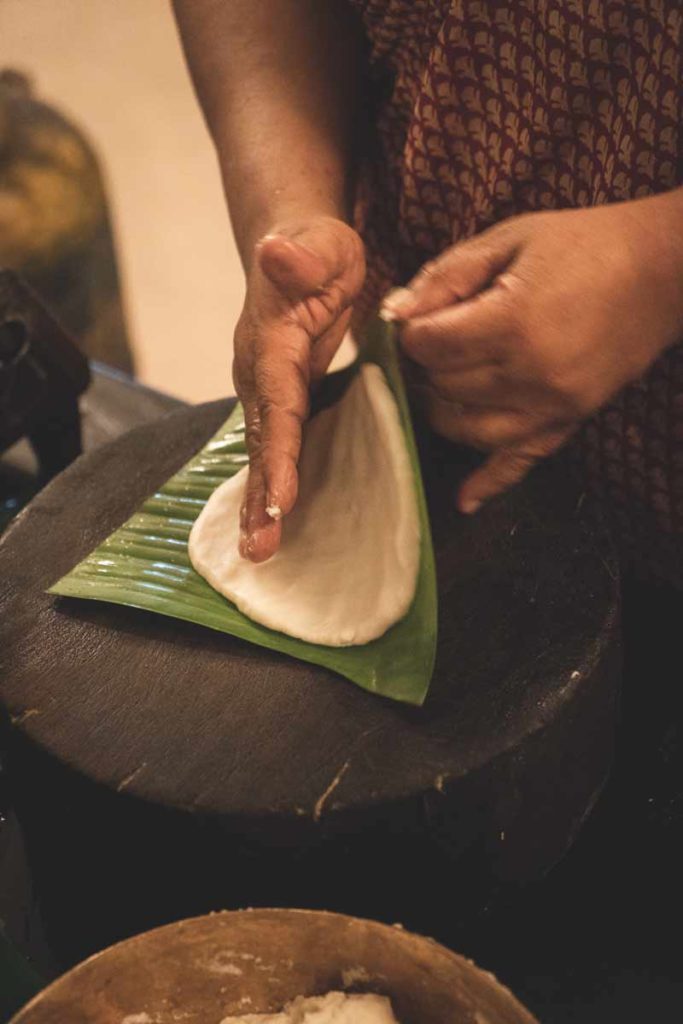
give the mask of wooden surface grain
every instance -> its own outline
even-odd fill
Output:
[[[619,650],[618,577],[610,555],[596,545],[583,501],[562,463],[547,464],[519,489],[469,519],[455,513],[454,490],[468,463],[462,451],[423,437],[422,460],[432,519],[439,584],[439,642],[432,690],[423,709],[413,709],[371,696],[334,674],[196,626],[132,609],[51,597],[44,590],[103,539],[197,450],[227,415],[228,402],[178,410],[80,458],[25,509],[0,541],[0,697],[11,726],[8,736],[14,797],[51,941],[63,963],[163,922],[227,906],[297,906],[339,910],[431,930],[435,914],[443,909],[442,935],[466,922],[468,901],[478,908],[488,899],[489,877],[514,880],[540,876],[565,853],[603,784],[611,763]]]
[[[617,600],[614,572],[596,548],[577,508],[576,492],[554,467],[473,519],[456,515],[451,498],[461,468],[456,450],[434,443],[425,455],[439,577],[439,649],[431,693],[423,710],[408,709],[366,694],[330,673],[204,629],[137,610],[51,597],[44,590],[105,537],[201,445],[229,411],[226,403],[178,411],[80,459],[38,496],[6,533],[0,551],[0,694],[15,724],[40,746],[90,778],[167,805],[221,813],[273,813],[319,817],[336,809],[403,797],[444,786],[544,728],[588,684],[615,636]]]

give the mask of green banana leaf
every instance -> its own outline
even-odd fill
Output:
[[[50,594],[98,600],[136,607],[196,623],[335,671],[371,693],[420,706],[426,697],[434,665],[437,622],[435,569],[429,522],[410,414],[397,358],[393,328],[378,320],[369,326],[362,358],[381,365],[397,401],[414,470],[421,525],[421,562],[415,598],[406,616],[381,637],[365,645],[339,648],[310,644],[259,625],[238,611],[234,605],[213,589],[191,567],[186,546],[193,523],[213,490],[247,463],[242,409],[238,404],[229,419],[203,449],[126,522],[68,574],[50,588]]]

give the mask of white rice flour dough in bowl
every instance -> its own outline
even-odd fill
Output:
[[[331,992],[325,996],[306,999],[301,997],[293,1001],[282,1013],[225,1018],[220,1024],[398,1024],[392,1011],[390,1001],[385,997],[369,994],[365,995],[349,995],[339,992]]]
[[[189,555],[195,570],[248,617],[265,626],[315,644],[334,646],[363,644],[377,638],[406,614],[414,597],[420,561],[420,526],[413,474],[396,402],[380,367],[370,363],[362,365],[340,401],[317,415],[305,427],[301,459],[299,495],[294,511],[283,520],[282,547],[270,560],[256,565],[241,557],[238,551],[240,510],[248,473],[247,467],[218,487],[208,500],[189,536]]]

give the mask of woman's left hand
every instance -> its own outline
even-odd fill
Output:
[[[433,429],[448,438],[492,453],[462,486],[458,502],[462,512],[475,512],[481,503],[521,480],[537,460],[559,449],[581,422],[605,404],[628,383],[640,377],[665,349],[683,338],[683,189],[678,189],[656,197],[581,210],[527,214],[512,219],[448,250],[424,267],[408,287],[390,294],[383,308],[384,317],[401,321],[401,343],[405,352],[418,366],[418,391]]]

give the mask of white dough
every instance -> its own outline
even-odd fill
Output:
[[[364,363],[339,402],[315,416],[305,427],[300,466],[299,498],[293,512],[284,518],[281,548],[270,560],[256,565],[238,555],[239,513],[247,478],[246,468],[215,489],[189,535],[189,556],[196,571],[255,622],[309,642],[330,646],[360,645],[379,637],[408,611],[415,592],[420,560],[420,525],[412,470],[396,403],[380,367]]]
[[[220,1024],[398,1024],[393,1014],[390,1002],[386,997],[370,994],[350,995],[340,992],[332,992],[322,997],[304,998],[300,997],[292,1002],[281,1013],[261,1015],[250,1014],[245,1016],[223,1018]]]

